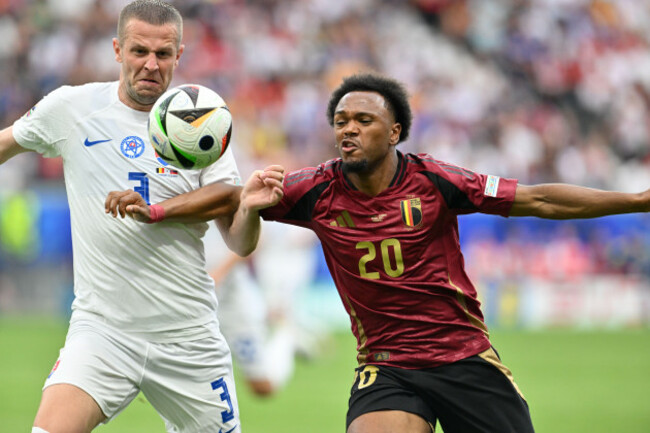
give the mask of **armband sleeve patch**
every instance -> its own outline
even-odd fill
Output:
[[[489,175],[487,178],[486,187],[485,185],[484,195],[487,196],[493,197],[497,197],[497,195],[499,183],[500,178],[497,176]]]

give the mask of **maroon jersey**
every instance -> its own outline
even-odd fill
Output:
[[[478,212],[507,216],[514,200],[517,180],[477,174],[463,168],[438,161],[425,154],[399,154],[399,167],[389,187],[374,198],[359,191],[345,177],[341,159],[331,160],[319,166],[289,173],[284,180],[284,196],[279,204],[262,212],[262,217],[312,229],[320,239],[327,264],[344,305],[351,319],[352,330],[357,339],[359,364],[369,363],[414,369],[432,367],[456,361],[479,353],[489,348],[490,344],[476,292],[464,269],[464,260],[460,249],[457,215]]]

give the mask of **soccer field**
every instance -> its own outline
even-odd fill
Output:
[[[603,433],[608,432],[647,433],[650,429],[650,330],[637,330],[588,332],[570,331],[521,332],[492,332],[492,341],[528,399],[537,432],[570,433]],[[294,377],[286,389],[275,397],[266,400],[253,397],[243,386],[238,391],[244,433],[288,433],[308,431],[312,433],[343,433],[348,390],[353,377],[354,360],[354,341],[349,334],[336,334],[331,340],[322,356],[309,362],[299,360]],[[0,432],[28,431],[38,404],[42,382],[52,366],[65,335],[66,323],[52,319],[6,318],[0,320]],[[139,396],[134,403],[111,423],[95,430],[102,433],[121,433],[164,432],[163,424],[143,397]]]

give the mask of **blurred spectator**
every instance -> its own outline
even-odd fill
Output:
[[[262,1],[244,2],[176,1],[187,17],[186,39],[192,41],[177,81],[206,83],[222,94],[235,112],[235,135],[241,134],[240,145],[253,153],[279,147],[302,149],[305,164],[327,155],[322,115],[328,77],[363,69],[380,69],[408,83],[415,100],[417,127],[408,145],[411,150],[427,151],[480,170],[514,173],[524,182],[565,181],[609,188],[621,185],[615,167],[648,165],[650,79],[644,72],[650,64],[650,33],[644,24],[650,16],[650,3],[633,1],[573,0],[421,1],[358,0],[336,4],[318,0]],[[4,42],[0,50],[0,117],[5,124],[49,90],[61,84],[114,78],[118,68],[100,54],[114,34],[117,10],[129,0],[92,1],[52,0],[40,2],[23,0],[1,3],[0,35]],[[48,168],[25,174],[31,182],[56,177],[56,171]],[[598,169],[604,162],[613,167],[605,178]],[[510,167],[499,166],[506,160]]]
[[[191,0],[173,2],[187,18],[185,28],[187,48],[175,82],[197,82],[212,87],[224,97],[234,115],[233,143],[242,166],[257,166],[259,161],[276,159],[291,168],[310,165],[335,156],[331,134],[324,115],[329,86],[352,72],[378,69],[406,83],[411,91],[415,121],[410,138],[402,150],[428,152],[438,159],[448,160],[477,171],[518,177],[522,183],[565,182],[621,191],[638,191],[650,185],[650,45],[650,2],[634,0],[357,0],[334,2],[327,0],[290,0],[210,1]],[[0,122],[5,126],[57,85],[115,79],[119,67],[105,54],[116,31],[117,13],[128,0],[0,0]],[[44,160],[34,154],[25,154],[5,165],[0,173],[0,189],[15,191],[61,183],[60,160]],[[637,243],[605,256],[614,262],[604,265],[602,256],[584,268],[611,271],[624,268],[649,272],[649,237],[639,236]],[[564,245],[567,252],[578,246]],[[584,243],[598,240],[581,238]]]

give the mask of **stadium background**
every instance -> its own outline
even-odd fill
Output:
[[[415,118],[410,140],[400,145],[402,151],[428,152],[440,159],[481,172],[517,178],[523,183],[564,182],[624,191],[639,191],[650,187],[650,0],[541,0],[358,0],[350,1],[304,0],[194,1],[174,1],[185,17],[185,51],[173,84],[195,82],[210,86],[223,96],[234,115],[233,147],[243,175],[270,162],[281,162],[289,168],[313,165],[335,156],[332,136],[324,114],[329,93],[344,75],[371,68],[393,75],[409,86]],[[646,215],[628,215],[585,221],[562,222],[477,216],[460,217],[460,225],[468,272],[477,282],[489,327],[504,342],[506,359],[529,351],[541,340],[564,341],[567,365],[557,366],[562,371],[575,364],[566,351],[584,346],[584,364],[607,359],[612,371],[634,373],[634,383],[612,382],[629,407],[622,417],[630,422],[626,431],[650,431],[647,394],[638,391],[650,385],[650,218]],[[66,317],[71,299],[71,253],[68,214],[60,160],[24,153],[0,167],[0,334],[5,351],[0,360],[10,360],[9,332],[32,328],[41,333],[55,325],[34,317]],[[45,94],[60,85],[116,79],[119,68],[110,49],[118,12],[127,0],[0,0],[0,126],[8,126]],[[299,299],[302,314],[337,335],[349,327],[320,255],[312,283]],[[543,374],[538,360],[528,359],[515,369],[515,376]],[[348,376],[334,398],[343,416]],[[12,357],[20,358],[35,336],[26,333]],[[9,372],[1,364],[0,387],[10,395]],[[43,354],[45,369],[49,368],[61,340]],[[344,337],[333,338],[347,342],[340,355],[352,366],[350,342]],[[608,417],[607,411],[594,410],[578,417]],[[47,372],[34,370],[36,389]],[[590,353],[588,338],[604,338]],[[573,431],[563,423],[547,431]],[[552,359],[550,346],[539,354]],[[599,382],[604,378],[594,373],[590,381]],[[617,352],[611,361],[603,352]],[[633,364],[618,365],[621,358]]]

